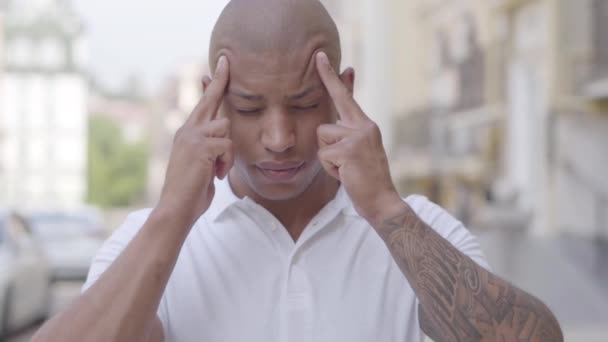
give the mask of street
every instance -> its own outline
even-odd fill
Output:
[[[511,234],[506,231],[495,231],[477,234],[489,263],[496,273],[521,288],[540,298],[554,312],[564,331],[566,341],[603,342],[608,341],[608,316],[605,311],[608,306],[608,246],[571,237],[549,238],[528,238],[517,232]]]
[[[51,312],[55,313],[64,308],[75,298],[77,297],[80,292],[82,284],[81,282],[62,282],[54,284],[52,291]],[[37,330],[38,326],[34,326],[26,329],[22,332],[15,336],[8,338],[6,342],[24,342],[29,341],[33,334]]]

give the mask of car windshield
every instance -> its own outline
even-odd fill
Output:
[[[35,234],[43,240],[60,240],[80,237],[89,233],[93,230],[94,224],[91,219],[83,215],[55,213],[50,214],[39,214],[31,216],[32,227]]]

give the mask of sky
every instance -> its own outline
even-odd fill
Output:
[[[89,48],[89,67],[97,81],[111,89],[120,89],[128,77],[135,75],[143,81],[148,91],[155,91],[179,64],[195,61],[206,61],[207,49],[212,27],[228,0],[72,0],[74,7],[84,20]]]

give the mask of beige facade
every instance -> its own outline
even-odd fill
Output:
[[[0,5],[0,56],[4,56],[4,40],[5,42],[4,33],[4,28],[5,24],[4,21],[5,11],[1,2]],[[0,87],[1,87],[3,82],[4,62],[4,58],[0,58]],[[0,96],[0,121],[3,115],[1,108],[3,107],[2,103],[2,99]],[[0,128],[0,147],[3,143],[3,133]],[[0,88],[0,94],[2,93],[2,89]],[[2,165],[0,165],[0,170],[2,169]]]
[[[393,175],[403,191],[423,191],[465,219],[473,217],[485,208],[499,205],[527,222],[532,232],[538,234],[566,232],[605,237],[608,233],[608,180],[600,175],[608,174],[608,117],[605,113],[608,109],[608,27],[602,19],[608,15],[608,3],[601,0],[501,0],[480,2],[472,0],[394,1],[394,34],[393,108],[396,152],[393,159]]]
[[[496,170],[496,132],[500,125],[500,111],[502,104],[496,94],[497,90],[492,81],[495,76],[492,69],[493,55],[499,36],[491,27],[493,11],[492,6],[476,1],[419,1],[396,1],[393,13],[395,61],[393,79],[394,148],[397,152],[392,156],[393,175],[402,193],[421,192],[447,207],[465,220],[472,215],[471,209],[483,201],[485,186],[491,173]]]

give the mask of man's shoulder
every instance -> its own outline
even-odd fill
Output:
[[[431,217],[438,216],[448,215],[452,218],[446,210],[423,195],[417,194],[413,194],[408,196],[403,198],[403,199],[412,209],[421,218],[426,221],[426,219]]]
[[[120,225],[118,229],[128,229],[134,227],[140,228],[147,220],[151,214],[154,208],[143,208],[141,209],[135,210],[128,213],[122,224]]]
[[[123,240],[127,241],[132,239],[137,233],[145,223],[152,212],[154,208],[144,208],[129,212],[123,220],[114,230],[108,240],[110,241]]]
[[[416,211],[416,209],[428,204],[428,203],[432,203],[428,198],[423,195],[417,194],[412,194],[401,198]]]
[[[154,210],[154,208],[143,208],[141,209],[135,210],[128,213],[122,223],[116,227],[112,234],[111,239],[125,239],[129,240],[134,237],[137,233],[143,226],[146,222]],[[203,213],[195,223],[194,226],[199,225],[203,221],[207,214],[208,213]]]
[[[127,216],[127,220],[131,219],[132,220],[136,220],[147,219],[154,209],[150,207],[151,208],[142,208],[129,212]]]
[[[404,200],[412,209],[420,219],[442,235],[450,235],[451,232],[459,230],[467,231],[463,224],[446,210],[423,195],[415,194],[406,197]]]

